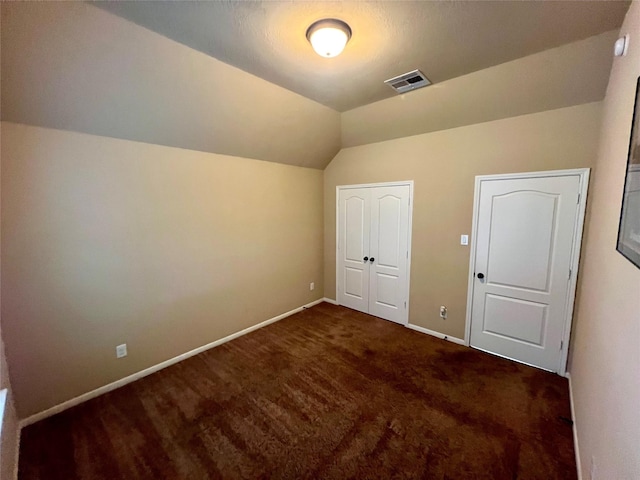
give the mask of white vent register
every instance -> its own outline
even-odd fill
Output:
[[[431,85],[431,81],[419,70],[415,70],[387,80],[384,83],[388,85],[399,93],[403,93],[427,86]]]

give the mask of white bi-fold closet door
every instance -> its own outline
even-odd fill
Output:
[[[337,227],[338,240],[337,253],[337,296],[338,304],[405,325],[408,320],[408,312],[411,209],[411,182],[401,184],[384,184],[368,186],[352,186],[338,187],[338,204]]]

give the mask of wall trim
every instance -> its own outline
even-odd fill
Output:
[[[13,479],[18,480],[19,470],[19,461],[20,445],[22,426],[19,422],[18,424],[17,429],[16,441],[17,445],[15,447],[14,461],[13,472]]]
[[[201,353],[259,329],[314,306],[325,301],[324,297],[279,315],[197,348],[157,364],[133,374],[83,394],[40,412],[39,412],[19,421],[19,429],[23,428],[75,406],[145,377]]]
[[[575,457],[577,472],[578,480],[583,480],[580,458],[576,418],[575,410],[574,397],[573,393],[572,384],[571,374],[567,371],[565,377],[568,379],[570,400],[571,418],[573,422],[572,428],[573,434]]]
[[[334,305],[339,305],[339,304],[336,300],[325,297],[324,296],[323,301]]]
[[[445,340],[449,341],[456,344],[465,346],[464,340],[459,338],[447,335],[422,327],[408,323],[405,326],[410,329],[414,330],[418,332],[426,334]]]

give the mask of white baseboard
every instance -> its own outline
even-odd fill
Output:
[[[446,335],[426,328],[411,324],[407,324],[406,327],[413,330],[426,334],[455,343],[461,345],[465,346],[464,340],[459,338]]]
[[[578,440],[577,428],[575,410],[571,376],[568,371],[565,376],[568,380],[569,386],[571,417],[573,423],[572,427],[573,433],[574,447],[576,464],[578,480],[583,480],[580,458]]]
[[[60,404],[30,416],[20,421],[18,425],[22,428],[49,417],[101,395],[133,382],[196,355],[271,324],[323,302],[327,299],[322,298],[247,328],[195,349],[182,354],[126,377],[66,401]]]
[[[405,326],[410,329],[442,339],[461,345],[465,346],[466,345],[463,339],[446,335],[426,328],[411,324],[406,324]],[[335,305],[339,305],[338,301],[325,297],[324,297],[323,301]]]
[[[17,432],[16,439],[17,444],[15,448],[14,463],[13,479],[18,480],[19,466],[19,453],[20,449],[21,429],[22,427],[19,423]]]
[[[335,300],[325,297],[324,296],[323,301],[334,305],[339,305],[339,303]]]
[[[450,336],[431,330],[415,325],[409,324],[404,325],[410,329],[442,339],[461,345],[465,346],[464,340],[459,338]],[[338,301],[325,297],[324,296],[323,301],[335,305],[339,305]]]

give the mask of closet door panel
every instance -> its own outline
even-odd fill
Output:
[[[369,301],[369,266],[370,222],[370,198],[371,192],[368,188],[340,190],[339,196],[338,223],[338,302],[342,305],[367,313]]]
[[[406,323],[406,303],[408,295],[407,289],[409,213],[410,190],[409,186],[390,186],[371,188],[370,229],[369,313],[376,316],[399,323]]]

